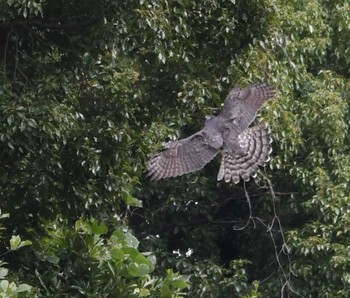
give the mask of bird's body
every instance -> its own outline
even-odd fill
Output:
[[[206,120],[204,130],[206,134],[209,138],[210,135],[210,144],[213,148],[218,149],[222,148],[223,142],[223,136],[224,128],[223,124],[218,117],[211,116],[207,119]]]
[[[216,156],[218,152],[222,149],[222,157],[220,169],[218,175],[218,180],[232,181],[238,183],[241,177],[246,181],[255,176],[258,170],[258,166],[264,166],[269,159],[271,151],[269,132],[264,123],[251,128],[249,126],[255,118],[257,112],[268,99],[272,98],[275,94],[275,89],[272,85],[260,84],[256,84],[243,89],[239,88],[232,89],[225,100],[223,108],[216,117],[212,116],[208,117],[202,130],[184,139],[168,143],[164,146],[167,149],[155,155],[150,161],[148,165],[149,174],[153,180],[157,180],[162,178],[173,177],[196,171],[202,168]]]

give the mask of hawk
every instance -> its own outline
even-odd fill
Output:
[[[226,183],[232,181],[237,184],[240,180],[240,176],[244,181],[249,181],[250,177],[255,177],[259,169],[259,166],[263,166],[270,160],[270,154],[272,150],[271,145],[272,140],[269,136],[270,132],[265,123],[261,123],[253,127],[248,128],[255,118],[258,110],[263,106],[265,102],[273,97],[276,92],[274,86],[266,84],[255,84],[242,89],[238,87],[231,90],[225,100],[223,108],[217,116],[208,116],[203,129],[188,137],[177,141],[168,142],[165,146],[165,150],[155,155],[149,162],[147,167],[148,173],[152,180],[158,180],[163,178],[180,176],[189,173],[202,169],[209,162],[221,151],[222,153],[221,165],[217,176],[217,180],[224,179]]]

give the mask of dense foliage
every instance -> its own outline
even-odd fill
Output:
[[[0,0],[0,189],[1,229],[0,296],[5,297],[315,297],[350,297],[350,191],[349,76],[350,4],[349,0],[273,1],[174,0],[100,1]],[[143,174],[148,157],[161,148],[161,141],[186,136],[201,128],[205,115],[217,113],[230,87],[258,82],[275,83],[278,93],[257,118],[268,122],[273,132],[274,158],[253,182],[235,185],[216,181],[218,159],[199,172],[153,183]]]

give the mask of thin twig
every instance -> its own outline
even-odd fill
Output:
[[[246,189],[246,184],[244,180],[244,190],[248,205],[249,209],[249,217],[246,223],[243,227],[239,228],[235,228],[233,229],[239,231],[245,229],[249,224],[251,220],[253,223],[254,229],[256,228],[256,224],[254,218],[253,219],[252,208],[250,198],[248,193]]]
[[[16,33],[16,35],[17,39],[16,37],[15,50],[15,62],[14,71],[13,78],[12,82],[15,82],[16,78],[17,71],[18,59],[18,37]]]

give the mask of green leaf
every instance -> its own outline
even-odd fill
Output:
[[[125,240],[128,246],[132,247],[137,248],[139,244],[139,242],[135,236],[128,232],[126,232],[125,235]]]
[[[136,277],[138,276],[139,270],[138,265],[136,263],[133,263],[129,264],[128,268],[128,272],[131,276]]]
[[[7,276],[8,272],[8,269],[6,268],[0,267],[0,279],[2,279]]]
[[[3,215],[0,211],[0,219],[7,218],[11,217],[10,216],[10,214],[8,213],[4,213]]]
[[[148,265],[144,264],[140,264],[138,267],[138,276],[142,276],[147,275],[150,271],[150,267]]]
[[[128,194],[125,201],[127,205],[128,204],[130,206],[138,207],[142,207],[142,201],[135,198],[129,194]]]
[[[114,231],[113,231],[112,235],[111,240],[115,241],[118,244],[124,244],[126,242],[125,239],[125,233],[121,230],[123,229],[118,228]]]
[[[20,292],[30,292],[32,288],[33,287],[27,284],[20,284],[17,288],[17,290],[15,291]]]
[[[176,288],[182,289],[187,288],[189,287],[188,283],[181,277],[180,277],[176,278],[176,279],[172,281],[172,285]]]
[[[113,258],[119,260],[123,260],[124,256],[124,254],[122,250],[116,247],[114,247],[113,249],[112,247],[111,253]]]
[[[12,235],[11,239],[10,240],[10,246],[11,250],[16,250],[22,247],[27,246],[32,244],[33,243],[29,240],[22,241],[20,237],[21,236],[16,235]]]
[[[172,294],[168,285],[164,285],[161,290],[161,297],[164,298],[171,298],[172,296]]]
[[[3,291],[1,292],[6,292],[9,286],[9,284],[8,280],[2,280],[0,283],[0,287]]]
[[[150,291],[146,288],[142,288],[140,291],[139,295],[141,296],[139,297],[146,297],[150,295]]]
[[[56,256],[46,256],[45,259],[49,262],[53,264],[58,264],[60,260],[60,258]]]
[[[7,122],[9,125],[13,125],[12,124],[14,120],[14,114],[13,116],[12,114],[8,116],[7,118]]]
[[[13,250],[17,250],[19,247],[21,243],[21,239],[20,236],[16,235],[17,236],[13,235],[12,236],[10,240],[10,249]]]
[[[149,266],[151,265],[151,263],[144,255],[140,253],[134,260],[136,263],[141,264],[145,264]]]
[[[129,255],[129,257],[133,262],[138,257],[140,253],[139,252],[136,248],[130,247],[123,247],[122,249],[123,253]]]
[[[102,235],[107,233],[108,229],[108,228],[105,224],[101,223],[100,223],[96,220],[94,220],[92,226],[92,233],[99,235]]]

